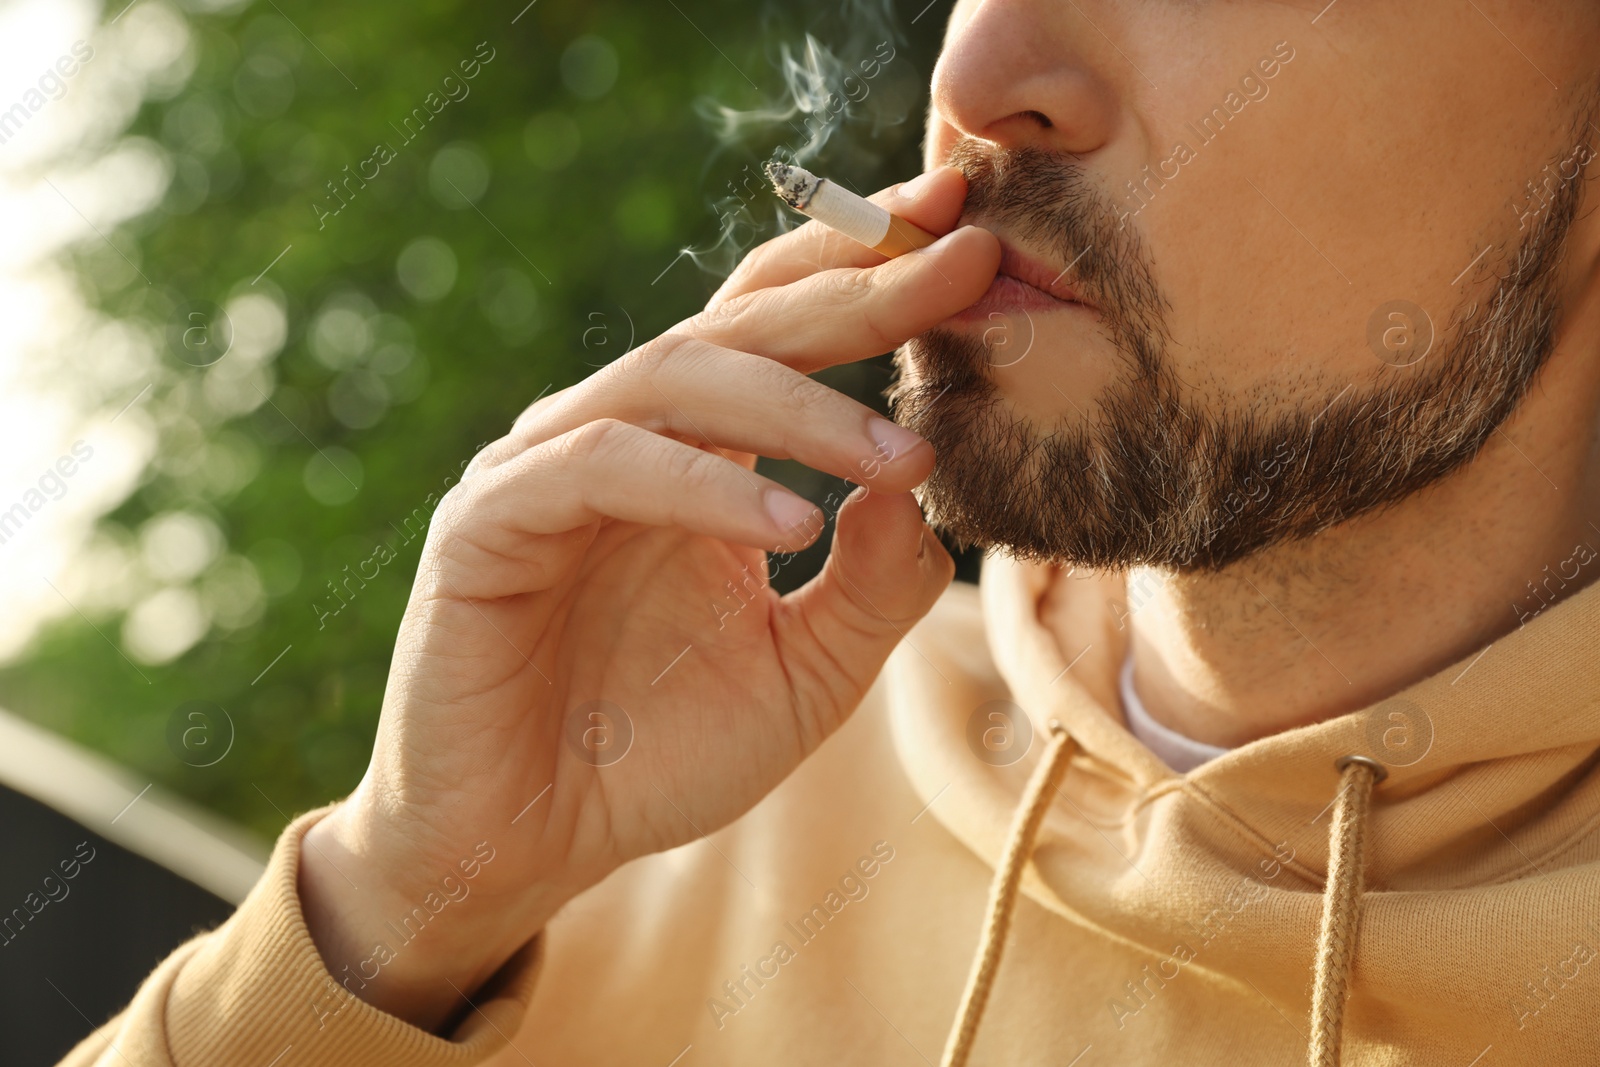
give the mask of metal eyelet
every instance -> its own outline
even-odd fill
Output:
[[[1367,767],[1374,772],[1374,786],[1384,781],[1388,776],[1387,768],[1380,762],[1368,756],[1357,754],[1347,754],[1337,759],[1334,764],[1335,768],[1342,774],[1347,767],[1352,764],[1359,764]]]

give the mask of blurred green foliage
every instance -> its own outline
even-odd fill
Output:
[[[117,647],[121,616],[67,620],[48,629],[27,660],[0,673],[0,702],[270,836],[290,814],[344,794],[361,777],[378,717],[393,640],[422,543],[415,531],[459,467],[542,392],[562,389],[699,308],[732,261],[726,247],[700,265],[678,249],[714,247],[720,228],[713,208],[779,144],[803,144],[802,116],[719,138],[710,100],[746,110],[783,102],[782,45],[800,56],[808,29],[848,66],[876,45],[866,6],[770,8],[727,0],[631,2],[471,4],[457,0],[324,4],[277,0],[226,15],[186,13],[198,64],[181,92],[143,104],[131,132],[162,145],[175,177],[162,205],[112,234],[152,284],[86,245],[79,267],[96,304],[106,313],[179,336],[194,310],[223,306],[241,294],[268,294],[286,310],[287,341],[261,374],[215,383],[230,356],[206,369],[172,343],[144,408],[161,433],[158,458],[105,528],[130,543],[151,518],[176,511],[205,516],[223,532],[228,551],[193,583],[206,589],[219,621],[191,650],[162,666],[132,665]],[[819,168],[866,191],[917,172],[927,81],[947,9],[896,11],[897,53],[816,160]],[[235,734],[229,754],[210,767],[193,767],[169,738],[176,708],[206,700],[226,710]],[[889,378],[884,359],[830,371],[827,381],[873,403]],[[776,231],[775,200],[747,196],[749,228],[734,228],[743,246]],[[787,463],[766,468],[819,503],[838,483]],[[330,584],[373,571],[378,545],[396,552],[336,615]],[[777,575],[783,589],[802,583],[819,565],[828,538]],[[260,380],[269,402],[237,395]],[[371,177],[378,144],[393,150]]]

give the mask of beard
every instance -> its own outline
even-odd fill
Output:
[[[1385,367],[1376,384],[1274,405],[1258,400],[1202,405],[1179,379],[1168,356],[1167,306],[1138,237],[1074,162],[1040,148],[996,149],[968,139],[956,144],[948,161],[964,171],[970,188],[963,218],[1047,250],[1059,262],[1078,261],[1074,286],[1096,308],[1119,358],[1117,373],[1083,421],[1044,429],[1012,414],[987,372],[990,352],[983,340],[938,327],[907,342],[895,355],[896,376],[887,393],[895,420],[926,438],[938,454],[935,470],[917,494],[930,521],[960,545],[1001,548],[1018,558],[1104,569],[1153,566],[1193,572],[1216,571],[1269,547],[1297,539],[1398,502],[1446,477],[1472,459],[1520,402],[1555,345],[1558,269],[1580,199],[1581,180],[1566,181],[1510,258],[1491,296],[1456,309],[1450,339],[1405,375]]]

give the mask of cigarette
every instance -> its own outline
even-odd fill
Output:
[[[841,186],[795,165],[770,160],[764,167],[778,196],[794,209],[887,257],[893,258],[932,244],[938,237]]]

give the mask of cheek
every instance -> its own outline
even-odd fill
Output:
[[[1291,35],[1297,52],[1272,78],[1268,96],[1247,105],[1215,140],[1203,142],[1181,106],[1161,116],[1160,128],[1193,144],[1197,157],[1157,194],[1136,220],[1169,301],[1173,368],[1207,395],[1328,396],[1350,384],[1369,385],[1388,370],[1382,358],[1388,328],[1432,336],[1430,352],[1440,352],[1457,309],[1493,294],[1494,258],[1515,249],[1520,237],[1513,205],[1527,180],[1572,147],[1570,106],[1551,107],[1549,87],[1529,68],[1506,61],[1509,47],[1469,5],[1424,27],[1423,16],[1400,5],[1353,10],[1344,29],[1363,45],[1335,50],[1324,36]],[[1163,89],[1201,112],[1208,97],[1197,78],[1164,79]],[[1541,14],[1526,31],[1554,70],[1562,64],[1550,34],[1535,33]],[[1417,62],[1415,41],[1433,39],[1427,62]],[[1399,323],[1384,309],[1402,301],[1411,307]]]
[[[1171,187],[1170,213],[1145,212],[1150,244],[1170,306],[1167,317],[1172,336],[1166,350],[1172,368],[1204,406],[1256,390],[1273,390],[1284,396],[1304,391],[1313,381],[1339,389],[1356,374],[1372,374],[1379,365],[1360,343],[1364,326],[1352,285],[1261,195],[1246,182],[1197,173],[1191,185]]]
[[[1330,338],[1361,340],[1364,316],[1354,310],[1368,300],[1354,271],[1354,249],[1383,236],[1361,232],[1363,218],[1339,219],[1326,209],[1335,185],[1357,185],[1362,164],[1351,144],[1305,149],[1307,131],[1330,129],[1349,132],[1350,123],[1337,112],[1348,104],[1328,92],[1326,67],[1309,46],[1300,46],[1291,62],[1281,64],[1265,97],[1245,103],[1217,129],[1199,123],[1271,47],[1272,37],[1250,34],[1251,47],[1230,49],[1227,56],[1169,78],[1173,104],[1157,118],[1151,155],[1172,161],[1134,220],[1168,302],[1169,364],[1204,406],[1260,388],[1305,390],[1308,378],[1341,387],[1358,371],[1370,373],[1377,363],[1356,344],[1332,344]],[[1347,165],[1329,167],[1329,158],[1341,158]]]

